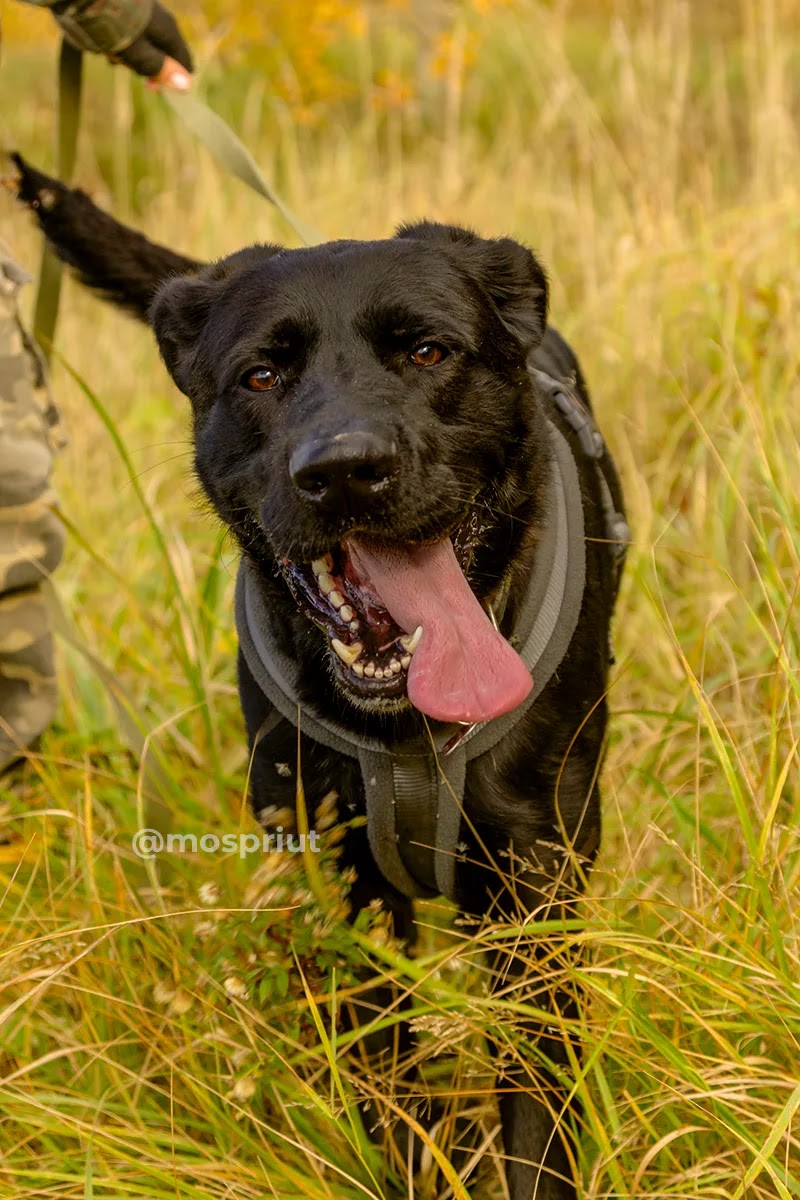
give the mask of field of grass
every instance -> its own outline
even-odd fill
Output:
[[[571,941],[587,953],[572,972],[587,998],[579,1029],[584,1050],[566,1082],[582,1103],[581,1198],[773,1200],[800,1196],[800,403],[796,306],[800,280],[798,10],[785,0],[745,0],[726,15],[686,2],[533,5],[531,0],[452,12],[440,70],[413,71],[426,39],[426,9],[392,5],[353,34],[331,67],[352,84],[308,120],[274,98],[253,67],[202,62],[200,86],[238,129],[295,212],[322,237],[387,235],[395,222],[425,215],[519,237],[536,247],[552,274],[552,319],[577,348],[624,481],[634,538],[618,617],[603,849]],[[174,855],[144,864],[130,849],[140,825],[198,834],[252,828],[244,803],[247,764],[235,691],[231,601],[236,551],[197,503],[184,400],[170,384],[148,333],[69,284],[63,302],[55,386],[70,438],[55,481],[71,539],[57,578],[63,705],[57,722],[23,770],[0,782],[0,1187],[1,1197],[324,1200],[433,1195],[501,1199],[501,1148],[486,1038],[519,1055],[523,1002],[488,997],[480,947],[509,933],[451,925],[447,904],[421,905],[425,937],[413,961],[398,953],[378,912],[353,931],[343,925],[334,827],[328,827],[316,878],[293,856]],[[275,212],[219,171],[152,93],[102,62],[91,62],[77,178],[99,200],[158,239],[207,257],[255,240],[297,240]],[[477,1123],[482,1162],[466,1184],[443,1166],[453,1125],[443,1120],[417,1182],[366,1138],[357,1104],[376,1094],[391,1114],[393,1081],[353,1076],[335,1013],[368,976],[387,976],[409,991],[424,1060],[421,1087],[457,1102]],[[52,53],[9,41],[0,78],[4,141],[52,167]],[[0,233],[32,265],[39,242],[26,217],[1,196]],[[414,85],[380,103],[379,72]]]

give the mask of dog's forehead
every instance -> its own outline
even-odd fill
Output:
[[[394,239],[370,242],[335,242],[305,249],[280,252],[248,270],[237,280],[232,280],[227,289],[228,298],[255,322],[266,319],[312,321],[319,330],[357,323],[368,313],[397,311],[431,317],[438,313],[464,320],[469,314],[473,294],[465,277],[445,252],[419,242]]]

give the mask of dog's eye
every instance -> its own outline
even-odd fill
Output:
[[[416,365],[423,366],[431,366],[436,365],[443,361],[448,355],[447,349],[443,346],[434,342],[426,342],[414,348],[409,355],[409,360]]]
[[[251,391],[267,391],[272,389],[280,382],[280,378],[276,372],[269,368],[264,366],[259,366],[254,370],[246,372],[242,377],[241,381],[241,385]]]

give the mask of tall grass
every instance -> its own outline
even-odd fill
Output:
[[[415,9],[381,14],[341,46],[336,67],[351,84],[314,125],[273,99],[250,67],[224,74],[212,60],[200,72],[215,105],[233,119],[293,208],[324,237],[387,235],[394,222],[424,215],[518,236],[536,247],[552,273],[552,318],[579,350],[604,430],[623,471],[634,538],[618,617],[603,851],[569,940],[586,958],[552,966],[586,997],[579,1028],[584,1053],[565,1079],[584,1106],[578,1164],[585,1198],[770,1200],[800,1195],[800,976],[798,962],[800,664],[797,604],[800,564],[798,337],[794,310],[800,275],[795,13],[789,3],[745,1],[729,15],[684,3],[541,7],[527,1],[504,8],[457,10],[436,72],[415,71],[427,28]],[[327,836],[313,891],[299,859],[177,855],[146,865],[131,853],[131,833],[142,824],[198,833],[251,828],[244,804],[246,761],[235,693],[231,590],[236,554],[195,500],[185,404],[167,381],[148,334],[69,286],[54,383],[71,437],[56,482],[72,538],[59,575],[63,711],[27,767],[3,783],[0,867],[2,878],[0,1185],[8,1197],[381,1197],[390,1186],[407,1195],[504,1196],[488,1041],[512,1057],[527,1053],[517,1028],[533,1008],[522,993],[489,998],[481,948],[521,932],[456,924],[444,903],[421,905],[424,939],[413,961],[399,953],[379,912],[345,928],[330,803],[319,817]],[[157,239],[212,257],[256,239],[291,239],[276,214],[224,177],[139,84],[91,62],[79,181]],[[420,1041],[419,1094],[438,1097],[445,1113],[415,1184],[403,1162],[371,1144],[358,1115],[366,1099],[393,1113],[404,1083],[354,1071],[337,1015],[349,997],[377,976],[407,993]],[[0,82],[7,137],[46,167],[52,123],[46,58],[10,45]],[[465,1185],[443,1163],[456,1137],[455,1107],[474,1123],[480,1169]],[[33,263],[38,240],[9,200],[1,202],[0,231]],[[376,105],[374,81],[383,70],[414,83],[407,103]]]

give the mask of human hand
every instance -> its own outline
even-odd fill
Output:
[[[114,55],[112,61],[120,62],[139,74],[148,77],[152,88],[169,87],[179,90],[188,90],[191,85],[192,57],[173,15],[156,0],[149,23],[138,37],[123,50]]]
[[[162,67],[158,74],[149,78],[147,82],[147,87],[152,90],[158,90],[163,87],[167,87],[182,91],[191,88],[191,78],[180,63],[168,56],[164,60]]]

